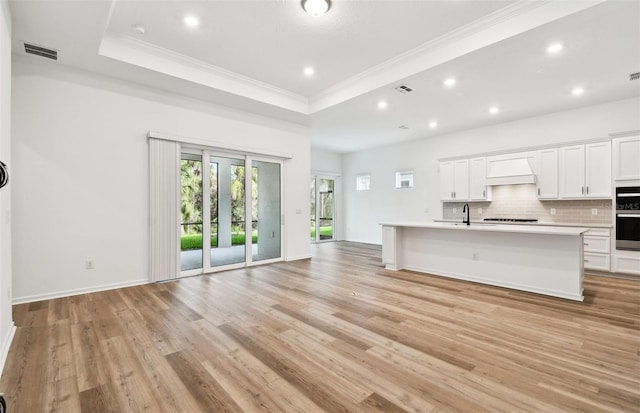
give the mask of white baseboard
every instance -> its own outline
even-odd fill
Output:
[[[303,255],[291,257],[287,257],[286,261],[288,262],[293,261],[308,259],[310,259],[312,258],[311,254],[307,254],[309,255]]]
[[[4,338],[1,349],[0,356],[0,377],[2,374],[3,370],[8,354],[12,341],[16,331],[16,325],[12,322],[6,337]]]
[[[14,305],[38,301],[71,296],[83,294],[103,291],[139,285],[151,283],[147,278],[139,280],[117,283],[70,290],[20,297],[14,297],[12,302]]]

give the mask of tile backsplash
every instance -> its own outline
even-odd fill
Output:
[[[612,225],[612,200],[538,200],[536,184],[525,184],[523,185],[506,185],[492,187],[492,201],[482,202],[470,202],[471,220],[481,220],[485,218],[535,218],[541,222],[583,224]],[[444,202],[443,207],[443,219],[462,220],[464,215],[461,210],[465,202]],[[551,215],[551,209],[555,209],[555,214]],[[597,210],[597,215],[593,215],[593,209]],[[480,207],[483,212],[478,212]],[[454,208],[457,210],[454,214]]]

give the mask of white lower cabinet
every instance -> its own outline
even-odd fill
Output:
[[[611,230],[608,228],[591,228],[583,234],[584,246],[584,268],[587,269],[611,272]]]
[[[616,250],[614,256],[614,271],[617,273],[623,273],[636,275],[640,275],[640,251],[634,251]]]

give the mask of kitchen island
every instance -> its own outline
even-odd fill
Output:
[[[579,301],[583,301],[583,243],[582,234],[588,229],[544,226],[484,224],[470,225],[439,222],[398,222],[394,223],[382,223],[383,262],[387,269],[396,270],[404,269],[542,294]]]

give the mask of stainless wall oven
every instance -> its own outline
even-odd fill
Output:
[[[616,188],[616,249],[621,250],[629,250],[640,251],[640,187],[637,186],[633,187],[620,187]]]

